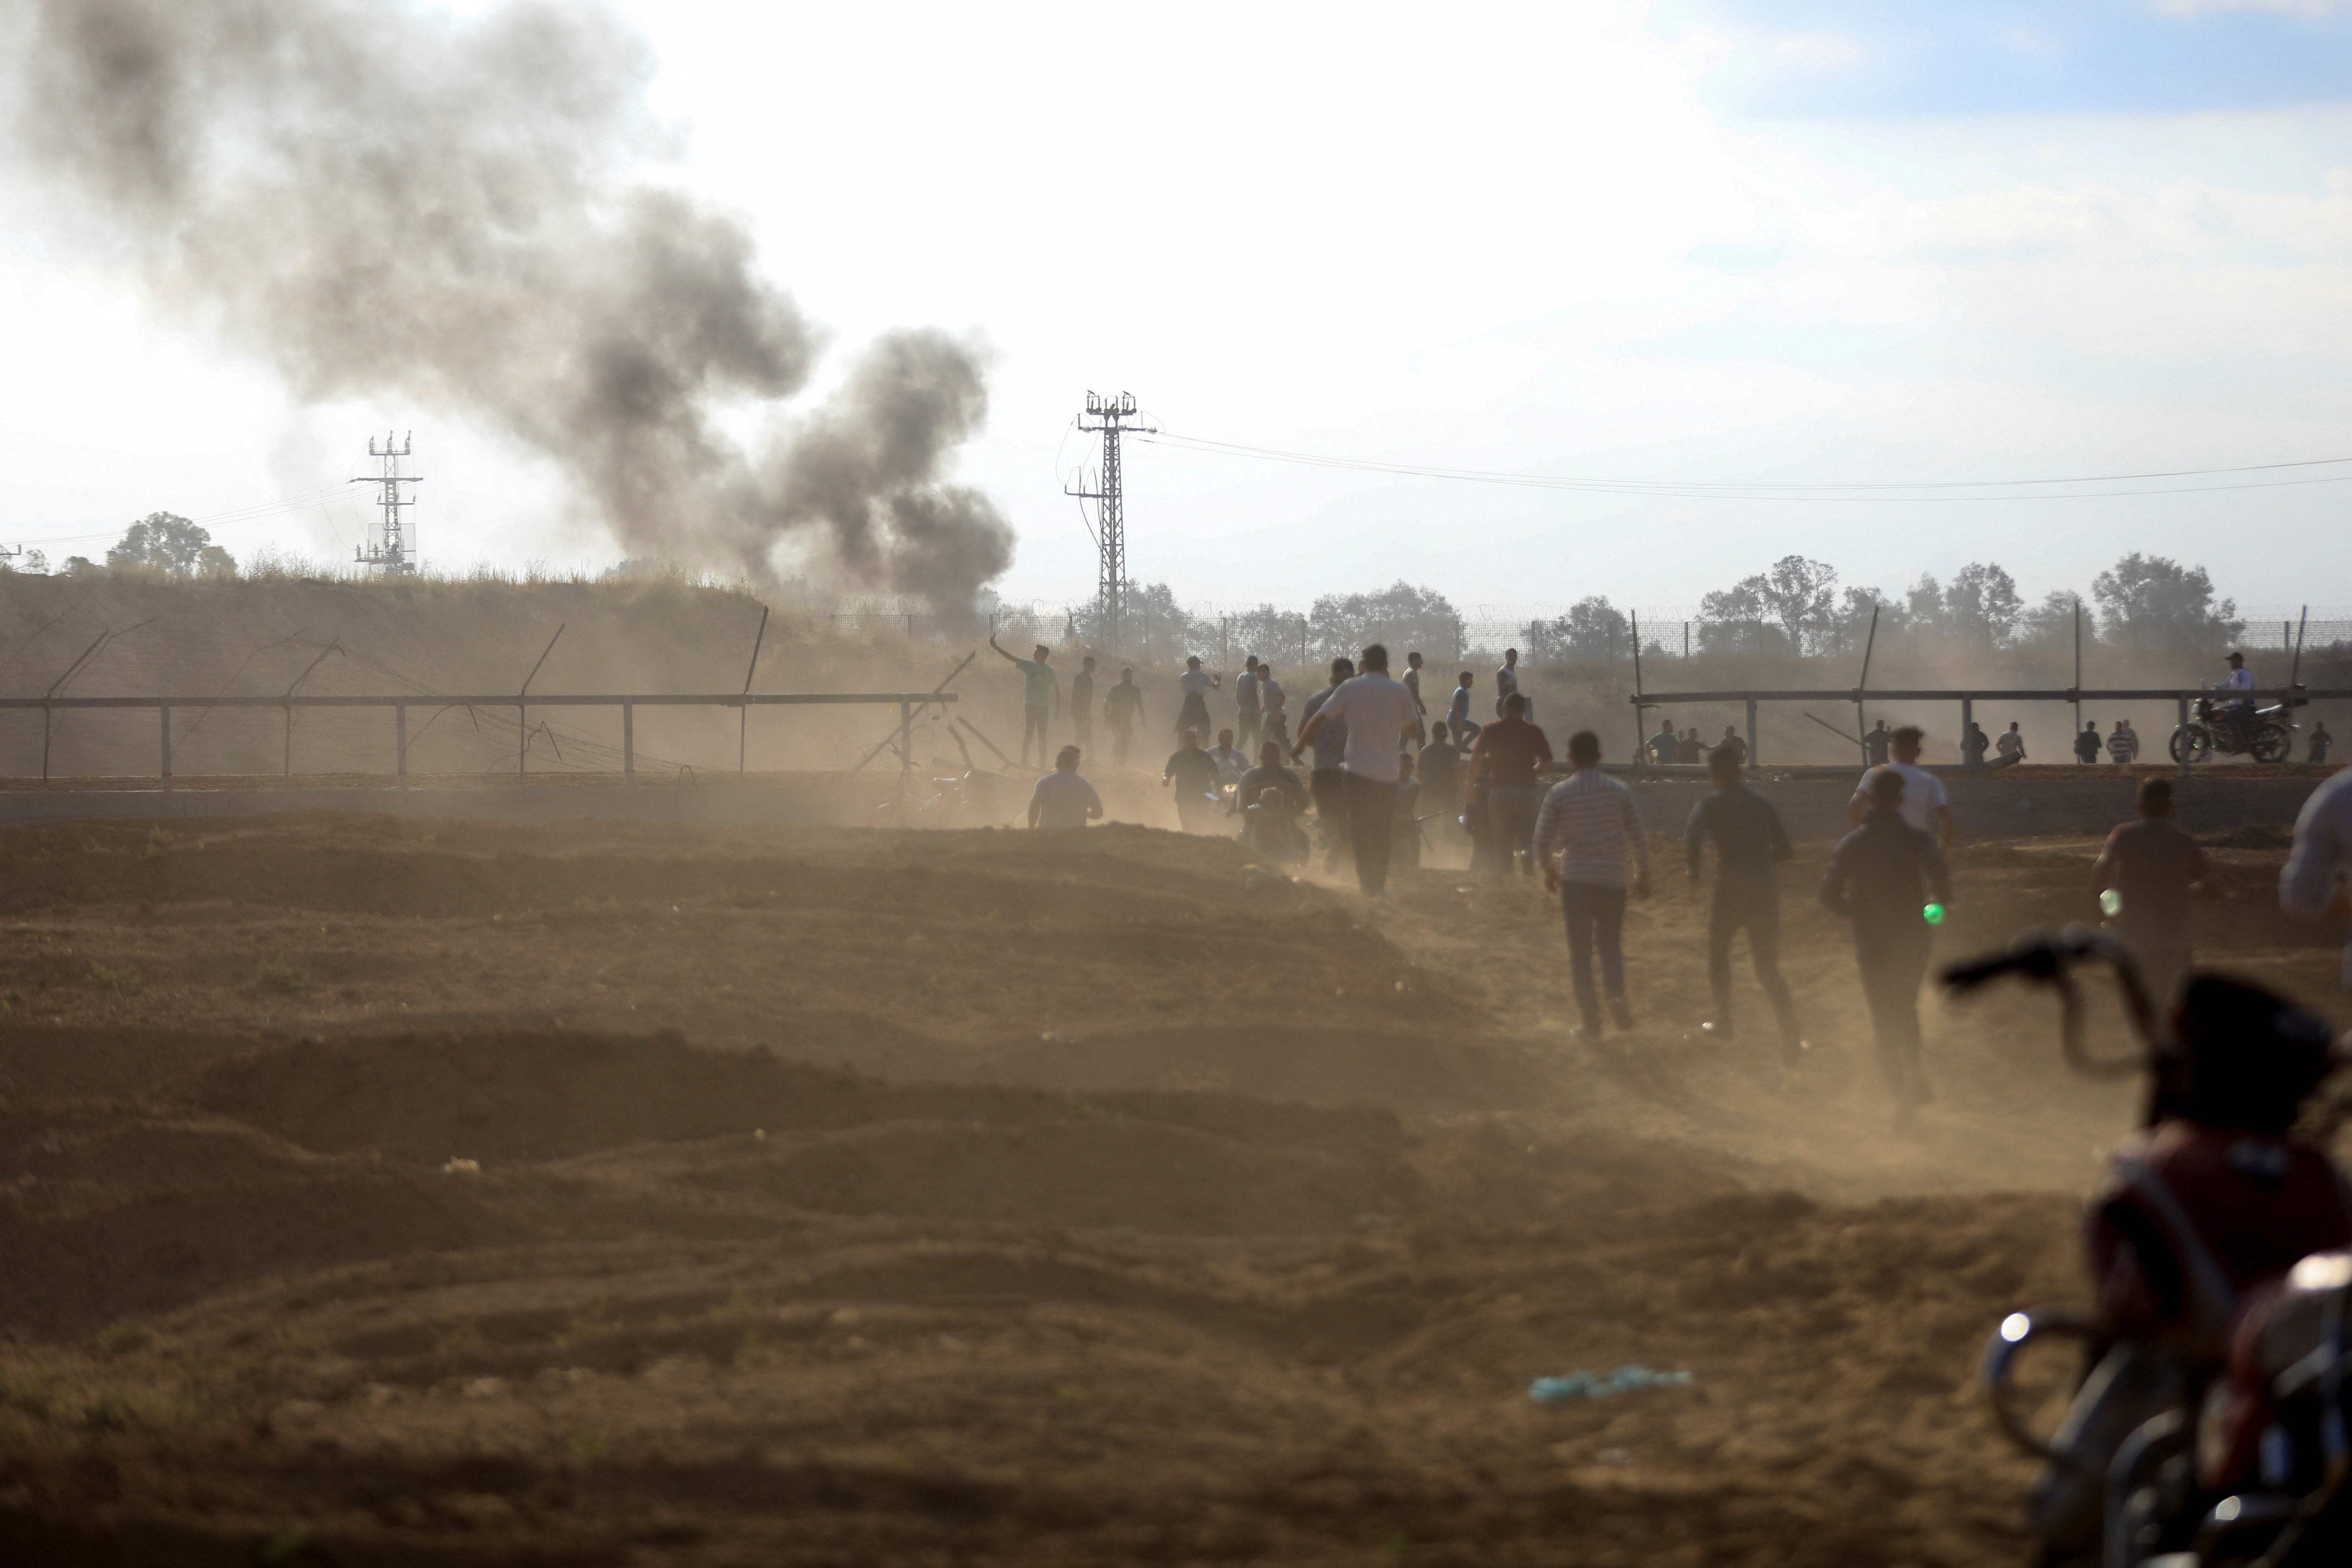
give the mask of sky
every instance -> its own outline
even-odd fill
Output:
[[[1410,578],[1475,608],[1563,605],[1597,592],[1626,606],[1683,606],[1793,552],[1884,590],[1995,560],[2036,600],[2136,550],[2202,564],[2243,605],[2352,605],[2352,466],[2053,489],[2043,500],[1917,491],[1687,494],[1687,487],[1936,483],[2202,469],[2352,457],[2352,4],[2164,0],[1885,5],[1797,0],[1510,5],[830,6],[646,0],[619,5],[660,61],[652,90],[673,151],[646,174],[745,217],[767,272],[827,330],[831,369],[892,328],[936,325],[988,345],[992,416],[960,462],[1019,531],[1004,598],[1066,603],[1093,592],[1095,548],[1066,482],[1099,459],[1072,423],[1087,392],[1129,392],[1168,435],[1398,466],[1660,482],[1682,494],[1477,483],[1265,460],[1144,439],[1126,449],[1130,572],[1199,605],[1290,605]],[[430,406],[299,404],[268,373],[160,306],[0,163],[0,539],[99,556],[106,531],[157,509],[198,518],[230,549],[347,558],[368,523],[360,486],[328,506],[271,507],[363,473],[371,431],[415,431],[419,537],[429,563],[602,568],[620,552],[542,462]],[[2202,494],[2084,493],[2229,485]]]

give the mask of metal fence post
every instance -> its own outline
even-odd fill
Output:
[[[2177,722],[2176,736],[2180,735],[2186,729],[2189,722],[2189,700],[2186,695],[2176,694],[2177,712]],[[2184,743],[2180,750],[2180,757],[2178,769],[2178,776],[2184,779],[2189,777],[2189,750]]]
[[[899,702],[900,721],[899,728],[899,747],[902,762],[899,802],[902,822],[906,805],[905,794],[912,770],[911,752],[911,704],[908,700],[902,699]]]
[[[406,704],[395,704],[395,771],[396,787],[404,791],[408,786],[406,761],[407,737]]]
[[[1752,775],[1760,766],[1758,731],[1758,702],[1752,696],[1746,699],[1746,731],[1748,754],[1748,759],[1749,771]]]
[[[1972,738],[1973,721],[1973,696],[1963,696],[1961,700],[1961,711],[1960,745],[1963,763],[1981,766],[1983,760],[1980,756],[1971,759],[1969,749]]]
[[[171,706],[168,701],[159,702],[160,731],[160,769],[161,789],[166,795],[171,794],[173,776]]]
[[[634,713],[635,703],[625,700],[622,704],[624,769],[624,786],[627,787],[635,785]]]

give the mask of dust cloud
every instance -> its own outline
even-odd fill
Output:
[[[944,480],[958,447],[985,423],[987,395],[982,351],[939,331],[896,331],[867,347],[835,396],[792,419],[776,408],[766,436],[747,447],[719,426],[730,404],[780,405],[809,385],[822,336],[790,297],[761,277],[745,224],[638,178],[635,161],[661,152],[666,134],[646,102],[654,64],[646,44],[603,7],[512,1],[463,21],[415,5],[321,0],[0,0],[9,22],[16,148],[84,219],[96,217],[123,242],[163,310],[203,320],[274,366],[300,397],[396,396],[485,424],[554,462],[628,552],[772,576],[783,556],[851,584],[962,606],[1009,563],[1013,532],[986,496]]]

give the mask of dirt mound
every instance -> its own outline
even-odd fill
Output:
[[[454,1156],[512,1163],[557,1159],[641,1143],[849,1129],[880,1122],[944,1121],[1016,1126],[1086,1121],[1163,1123],[1245,1143],[1360,1147],[1391,1154],[1404,1141],[1396,1118],[1383,1111],[1286,1106],[1230,1096],[1135,1092],[1088,1097],[1024,1089],[893,1085],[780,1058],[763,1048],[738,1051],[698,1047],[673,1031],[652,1037],[511,1030],[477,1034],[420,1034],[274,1046],[214,1064],[175,1088],[172,1097],[273,1133],[306,1149],[330,1152],[366,1152],[436,1163]]]
[[[519,1240],[525,1229],[499,1215],[478,1194],[436,1175],[371,1168],[365,1162],[319,1157],[226,1120],[155,1115],[113,1101],[17,1102],[0,1113],[0,1328],[39,1334],[76,1334],[121,1319],[163,1312],[256,1276]]]
[[[1304,1149],[1246,1142],[1196,1129],[1131,1121],[1088,1120],[1036,1125],[896,1122],[761,1144],[672,1166],[670,1178],[711,1189],[751,1193],[798,1208],[825,1212],[1067,1226],[1125,1226],[1153,1233],[1208,1236],[1328,1233],[1358,1225],[1393,1224],[1429,1206],[1423,1184],[1390,1152],[1377,1148]]]

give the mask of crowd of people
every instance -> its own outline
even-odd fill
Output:
[[[1383,896],[1393,864],[1417,865],[1435,833],[1468,847],[1470,868],[1491,876],[1539,878],[1559,902],[1580,1038],[1634,1028],[1622,940],[1627,902],[1651,893],[1649,836],[1629,786],[1603,771],[1599,737],[1579,730],[1558,758],[1519,685],[1516,649],[1493,674],[1491,712],[1482,715],[1476,672],[1460,670],[1442,713],[1433,716],[1422,692],[1423,656],[1410,653],[1402,679],[1391,676],[1389,649],[1376,644],[1330,663],[1324,684],[1302,703],[1294,739],[1286,695],[1270,663],[1251,656],[1234,686],[1237,721],[1210,739],[1206,695],[1223,684],[1194,658],[1176,679],[1176,746],[1161,773],[1184,831],[1239,831],[1270,858],[1317,858],[1328,873],[1351,872],[1366,896]],[[1901,1122],[1933,1097],[1920,1064],[1919,996],[1937,926],[1954,899],[1948,858],[1956,830],[1943,780],[1921,764],[1923,731],[1881,721],[1864,734],[1867,765],[1849,802],[1849,826],[1817,890],[1821,903],[1847,921],[1883,1076]],[[1782,1061],[1801,1061],[1807,1048],[1793,993],[1781,973],[1777,867],[1793,853],[1777,808],[1748,784],[1747,743],[1729,726],[1713,745],[1666,722],[1646,744],[1651,760],[1702,763],[1713,784],[1684,827],[1690,894],[1700,896],[1710,845],[1715,866],[1708,907],[1709,1037],[1734,1037],[1732,948],[1739,935],[1771,1010]],[[2171,781],[2149,777],[2138,784],[2137,819],[2114,830],[2091,869],[2092,893],[2160,991],[2176,985],[2191,961],[2189,902],[2213,886],[2202,850],[2175,822]],[[1077,828],[1102,816],[1100,796],[1078,772],[1092,714],[1072,713],[1081,744],[1065,747],[1030,804],[1032,826]],[[1024,761],[1033,732],[1041,760],[1059,697],[1045,647],[1018,665],[1025,684]],[[1101,700],[1115,764],[1123,764],[1146,701],[1128,668]],[[2139,749],[2127,720],[2105,732],[2088,723],[2074,742],[2083,762],[2130,763]],[[2026,745],[2014,723],[1995,742],[1996,768],[2023,761]],[[1072,682],[1072,701],[1093,702],[1093,659]]]

